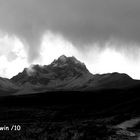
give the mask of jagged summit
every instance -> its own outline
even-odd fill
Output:
[[[68,65],[73,65],[71,64],[76,65],[80,65],[84,67],[85,67],[85,64],[76,59],[74,56],[70,57],[66,57],[65,55],[61,55],[56,61],[56,59],[50,64],[54,67],[62,67]]]
[[[64,55],[63,55],[58,58],[58,59],[53,61],[50,65],[46,65],[42,66],[38,65],[33,65],[28,68],[25,68],[22,72],[15,76],[11,79],[13,82],[18,83],[21,85],[28,82],[28,83],[35,84],[41,84],[46,85],[50,82],[55,81],[62,81],[68,79],[72,79],[80,77],[82,77],[87,74],[91,75],[90,74],[84,63],[82,63],[74,57],[67,57]]]
[[[66,62],[67,61],[67,57],[65,55],[61,55],[58,59],[59,61]]]
[[[34,93],[42,92],[47,91],[67,91],[78,90],[83,91],[83,90],[87,91],[91,91],[97,89],[106,89],[117,88],[117,89],[136,86],[140,83],[136,81],[129,77],[128,75],[124,74],[117,73],[97,74],[94,75],[90,73],[86,67],[86,65],[78,60],[73,56],[69,57],[63,55],[59,57],[59,58],[54,60],[51,64],[42,66],[40,65],[32,65],[28,68],[25,68],[22,72],[10,79],[10,82],[14,83],[18,88],[19,86],[19,90],[17,94]]]
[[[124,89],[136,87],[139,87],[140,83],[140,81],[134,80],[126,74],[122,73],[122,74],[118,73],[96,74],[91,74],[86,67],[85,64],[76,59],[74,56],[70,57],[68,57],[64,55],[63,55],[58,58],[58,59],[54,60],[51,64],[42,66],[40,65],[32,65],[28,68],[26,68],[21,72],[9,80],[10,79],[0,79],[0,92],[4,92],[8,95],[13,93],[17,95],[20,94],[25,94],[38,93],[50,91],[90,91],[106,89]]]

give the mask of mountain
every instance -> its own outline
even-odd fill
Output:
[[[114,72],[115,73],[99,74],[94,75],[92,79],[91,79],[87,82],[85,88],[86,86],[88,90],[101,89],[116,89],[131,88],[135,86],[136,86],[140,85],[140,81],[139,80],[135,80],[133,79],[129,76],[127,74]]]
[[[94,75],[88,71],[85,64],[81,62],[74,57],[67,57],[63,55],[56,59],[49,65],[40,66],[42,65],[33,65],[31,66],[32,67],[26,68],[20,73],[10,79],[2,78],[0,78],[0,92],[2,93],[9,92],[12,94],[22,94],[35,93],[39,93],[49,91],[89,91],[107,89],[121,89],[133,87],[138,86],[140,85],[140,81],[132,79],[131,77],[126,74],[114,73],[100,74],[96,74]],[[6,95],[9,94],[10,93],[6,93]]]
[[[67,57],[63,55],[58,58],[58,59],[53,61],[50,65],[46,65],[42,66],[38,65],[32,65],[31,68],[25,68],[22,72],[10,79],[13,83],[21,87],[20,93],[22,91],[27,92],[27,91],[31,92],[35,93],[34,92],[50,90],[52,91],[53,90],[75,90],[78,88],[79,88],[85,84],[89,79],[93,77],[93,75],[89,72],[84,63],[82,63],[79,61],[74,57]]]
[[[19,94],[32,93],[48,91],[67,91],[76,90],[80,91],[89,90],[115,88],[124,88],[133,86],[138,84],[140,82],[132,79],[132,78],[125,74],[115,73],[101,74],[103,75],[96,74],[94,75],[89,72],[84,63],[81,62],[74,57],[67,57],[63,55],[58,58],[58,59],[53,61],[50,65],[46,65],[42,66],[38,65],[32,65],[31,68],[25,68],[22,72],[10,79],[10,81],[19,87],[20,87]]]
[[[55,60],[49,65],[39,66],[41,65],[32,65],[31,68],[25,68],[23,72],[18,74],[19,75],[14,76],[11,80],[15,83],[19,84],[17,85],[22,85],[28,82],[34,85],[39,84],[43,85],[47,85],[50,82],[54,80],[61,80],[61,81],[75,77],[76,78],[84,75],[88,73],[89,75],[89,73],[85,65],[76,59],[77,58],[71,57],[62,56],[57,59],[59,60]]]
[[[3,95],[9,95],[18,91],[18,90],[17,86],[8,79],[6,78],[1,78],[0,76],[0,93],[1,97]]]

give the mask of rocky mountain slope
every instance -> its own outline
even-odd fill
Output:
[[[6,90],[7,91],[11,91],[11,89],[16,92],[14,93],[17,94],[23,94],[34,93],[50,91],[75,91],[98,90],[102,89],[115,88],[117,89],[131,87],[139,85],[140,81],[134,80],[132,78],[125,74],[115,73],[111,73],[99,75],[99,74],[94,75],[89,72],[84,63],[81,62],[74,57],[67,57],[63,55],[58,58],[59,59],[53,61],[50,65],[46,65],[42,66],[38,65],[33,65],[29,68],[25,68],[22,72],[11,78],[10,80],[8,79],[1,78],[0,81],[0,90],[2,91]]]

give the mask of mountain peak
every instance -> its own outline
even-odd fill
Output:
[[[76,59],[74,56],[70,57],[66,57],[65,55],[61,55],[57,60],[55,59],[51,64],[51,66],[56,67],[62,67],[68,65],[80,65],[85,67],[85,64]]]
[[[62,55],[57,59],[63,62],[66,62],[67,61],[67,57],[64,55]]]
[[[21,92],[23,89],[23,93],[29,91],[29,92],[33,92],[35,93],[39,91],[49,91],[70,90],[79,90],[83,91],[84,90],[105,89],[116,89],[114,88],[120,89],[128,87],[137,86],[137,81],[135,81],[125,74],[116,73],[98,74],[94,75],[90,73],[86,67],[86,65],[78,60],[73,56],[69,57],[63,55],[56,59],[49,65],[40,66],[42,65],[33,65],[29,68],[25,68],[22,72],[10,79],[10,82],[14,83],[15,85],[21,89]]]
[[[88,73],[89,74],[90,74],[86,67],[84,63],[82,63],[73,56],[71,57],[67,57],[64,55],[63,55],[58,58],[58,59],[53,61],[50,65],[46,65],[42,66],[38,65],[32,65],[31,67],[27,68],[25,68],[23,72],[20,73],[12,78],[12,81],[23,84],[27,82],[34,84],[40,83],[41,84],[46,84],[50,81],[56,81],[68,79],[72,79],[80,77],[82,77]]]

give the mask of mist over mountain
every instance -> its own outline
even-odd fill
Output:
[[[35,85],[36,84],[40,84],[47,85],[50,80],[57,80],[55,79],[63,80],[74,77],[79,77],[87,73],[89,73],[85,65],[76,59],[77,58],[71,57],[67,57],[63,55],[58,58],[58,60],[54,60],[50,65],[46,65],[42,66],[38,65],[31,65],[33,66],[29,69],[27,68],[26,67],[22,73],[20,73],[12,78],[11,80],[16,83],[19,84],[23,84],[27,82],[31,82],[30,83]]]
[[[76,59],[74,56],[70,57],[66,57],[65,55],[61,55],[56,61],[56,59],[49,65],[43,65],[45,66],[37,65],[33,65],[29,68],[25,68],[22,72],[14,76],[10,79],[6,79],[2,78],[0,80],[0,87],[1,91],[11,91],[11,88],[14,92],[14,94],[26,94],[42,92],[51,91],[88,91],[106,89],[120,89],[125,88],[132,87],[139,84],[140,82],[136,80],[134,80],[129,76],[126,74],[114,73],[100,74],[96,74],[94,75],[88,71],[85,64]]]

